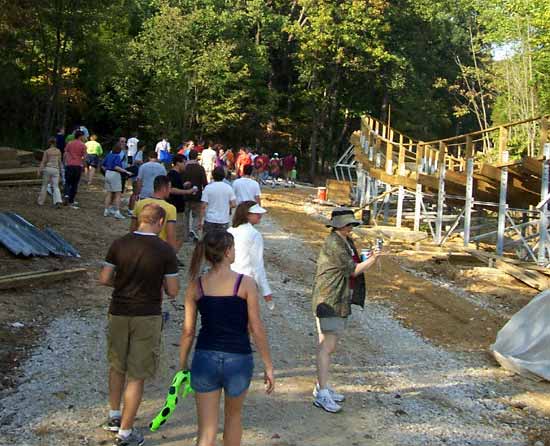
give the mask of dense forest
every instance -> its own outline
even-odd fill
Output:
[[[57,126],[87,125],[107,145],[118,136],[137,131],[150,147],[163,132],[176,144],[187,138],[212,138],[233,146],[244,144],[285,152],[294,151],[312,171],[328,166],[346,147],[350,132],[358,128],[358,117],[368,112],[416,138],[429,139],[448,136],[550,111],[550,2],[546,0],[88,0],[0,0],[0,145],[40,147]]]

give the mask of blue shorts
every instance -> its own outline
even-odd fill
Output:
[[[99,165],[100,161],[99,156],[91,154],[87,154],[85,160],[87,165],[92,167],[97,168]]]
[[[211,392],[223,388],[227,396],[234,397],[238,397],[249,388],[253,373],[254,364],[252,354],[242,354],[205,350],[196,350],[193,358],[191,370],[191,385],[194,390],[199,393]]]

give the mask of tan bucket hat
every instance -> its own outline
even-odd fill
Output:
[[[361,224],[361,222],[355,219],[354,213],[352,209],[343,207],[333,209],[331,216],[331,220],[327,227],[332,227],[338,229],[342,228],[348,225],[357,226]]]

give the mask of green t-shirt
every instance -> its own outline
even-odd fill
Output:
[[[86,141],[87,154],[100,156],[104,153],[103,152],[101,145],[96,141],[88,141],[87,143]]]

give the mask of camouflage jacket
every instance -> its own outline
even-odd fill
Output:
[[[313,288],[312,305],[313,313],[318,317],[347,317],[351,312],[350,277],[355,269],[355,263],[353,259],[353,249],[356,252],[353,242],[348,238],[348,243],[340,236],[336,232],[332,232],[326,239],[318,257],[315,281]]]

